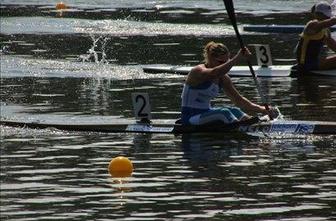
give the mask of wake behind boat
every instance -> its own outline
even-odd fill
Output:
[[[198,133],[234,133],[238,132],[243,133],[258,133],[258,132],[266,134],[278,133],[283,134],[319,134],[336,135],[336,122],[310,121],[302,121],[278,120],[263,122],[256,121],[255,118],[253,120],[249,120],[245,122],[241,122],[229,124],[201,125],[196,126],[192,125],[187,125],[187,126],[176,123],[175,120],[154,120],[150,123],[139,122],[132,120],[123,120],[109,124],[65,124],[42,122],[31,122],[19,121],[1,120],[0,124],[5,126],[30,128],[39,129],[53,128],[66,131],[88,131],[95,132],[118,133],[156,133],[175,134]]]

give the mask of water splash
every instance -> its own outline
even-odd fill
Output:
[[[90,34],[90,36],[92,40],[92,45],[90,49],[88,49],[87,54],[81,55],[79,57],[82,62],[85,62],[92,61],[98,64],[100,63],[105,64],[109,63],[108,62],[106,58],[106,51],[105,53],[107,41],[111,39],[110,38],[102,36],[96,37],[92,34]]]
[[[278,115],[275,120],[285,120],[284,117],[284,116],[280,111],[280,110],[276,105],[275,109]]]

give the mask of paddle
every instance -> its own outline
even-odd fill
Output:
[[[223,0],[224,4],[225,4],[226,10],[230,20],[235,32],[237,38],[239,42],[241,48],[244,50],[245,46],[242,39],[237,26],[235,13],[233,4],[232,0]],[[250,61],[248,60],[247,59],[247,63],[250,71],[252,75],[257,88],[257,90],[261,98],[262,102],[266,109],[267,110],[269,111],[269,106],[263,93],[260,86],[253,68]],[[270,119],[273,120],[273,117],[269,115]]]

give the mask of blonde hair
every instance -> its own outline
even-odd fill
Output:
[[[208,43],[207,43],[203,50],[203,53],[204,61],[207,65],[209,62],[209,58],[212,57],[217,57],[229,53],[229,51],[227,47],[223,44],[221,43],[217,43],[213,41],[212,41]]]

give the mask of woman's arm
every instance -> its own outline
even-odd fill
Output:
[[[238,53],[226,62],[222,64],[212,68],[207,68],[203,70],[203,74],[211,78],[217,78],[228,73],[235,64],[237,64],[237,63],[243,55],[243,54],[242,50],[239,50]]]
[[[334,17],[321,21],[317,20],[313,20],[307,23],[306,27],[304,31],[304,32],[308,34],[314,34],[320,31],[325,28],[328,28],[334,25],[336,25],[336,17]]]
[[[221,78],[221,82],[223,86],[224,91],[226,94],[231,100],[235,105],[245,110],[258,113],[268,114],[268,112],[265,108],[265,107],[259,105],[252,102],[246,98],[242,96],[234,86],[229,76],[226,75]]]
[[[193,84],[193,82],[202,82],[206,80],[217,79],[222,76],[228,73],[233,66],[241,59],[244,57],[247,57],[251,55],[250,51],[246,48],[245,50],[239,50],[237,54],[226,62],[222,64],[212,68],[206,67],[203,65],[199,65],[193,68],[190,73],[187,79],[187,83]]]

